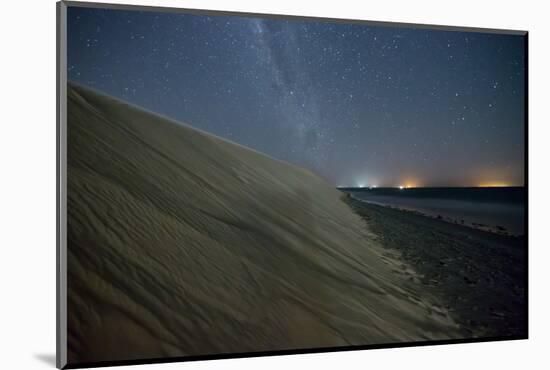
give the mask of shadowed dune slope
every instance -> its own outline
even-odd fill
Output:
[[[369,344],[457,337],[459,329],[435,300],[422,292],[413,271],[380,246],[364,222],[340,199],[341,193],[308,171],[78,86],[68,84],[68,303],[69,363],[81,362]]]

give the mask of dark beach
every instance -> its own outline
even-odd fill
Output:
[[[415,269],[418,275],[409,277],[410,280],[415,280],[444,303],[445,307],[462,328],[465,337],[521,337],[526,335],[526,294],[525,290],[526,252],[526,242],[524,238],[497,234],[440,220],[413,212],[363,202],[346,196],[344,201],[366,221],[369,228],[379,239],[381,244],[390,250],[399,252],[401,260]]]

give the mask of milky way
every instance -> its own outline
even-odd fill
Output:
[[[525,39],[522,35],[450,31],[374,25],[337,23],[318,20],[286,19],[109,10],[68,7],[68,77],[72,80],[280,159],[308,168],[337,186],[413,184],[419,186],[475,186],[483,183],[524,184],[524,92],[525,76],[524,59]]]

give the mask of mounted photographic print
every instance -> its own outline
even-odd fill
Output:
[[[470,342],[527,338],[527,32],[317,18],[71,2],[60,2],[58,12],[58,368],[68,368]]]

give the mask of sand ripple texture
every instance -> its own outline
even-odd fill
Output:
[[[341,193],[311,172],[79,86],[68,84],[68,340],[70,364],[94,361],[118,360],[358,345],[453,338],[458,336],[459,330],[452,318],[409,277],[414,271],[402,268],[403,262],[380,246],[364,221],[341,200]]]

